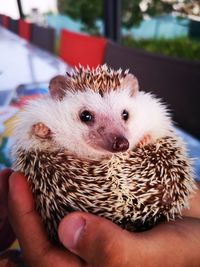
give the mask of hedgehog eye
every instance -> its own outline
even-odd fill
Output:
[[[122,115],[122,119],[125,121],[127,121],[129,117],[129,114],[127,110],[123,110]]]
[[[93,122],[94,121],[94,117],[92,113],[91,115],[91,112],[87,110],[85,110],[81,112],[79,116],[81,121],[87,123],[89,122]]]

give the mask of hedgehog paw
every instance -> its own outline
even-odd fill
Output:
[[[148,134],[144,135],[144,136],[139,142],[138,146],[141,147],[142,147],[150,143],[151,139],[150,135]]]

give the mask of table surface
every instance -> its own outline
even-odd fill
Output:
[[[9,90],[14,90],[18,86],[22,84],[26,84],[42,82],[48,82],[54,76],[58,74],[64,74],[69,68],[69,66],[57,57],[33,45],[17,35],[0,26],[0,91]]]

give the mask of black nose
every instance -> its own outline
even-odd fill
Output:
[[[112,148],[113,152],[121,152],[125,151],[129,148],[129,144],[128,140],[124,137],[118,136],[120,137],[116,137],[115,136],[114,141],[112,145]]]

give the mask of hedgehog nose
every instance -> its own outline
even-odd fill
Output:
[[[112,148],[113,152],[121,152],[125,151],[129,148],[129,144],[128,140],[124,137],[118,136],[120,137],[116,137],[115,136],[114,141],[112,145]]]

